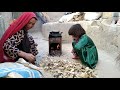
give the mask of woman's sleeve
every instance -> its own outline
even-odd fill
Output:
[[[18,53],[19,49],[17,47],[21,42],[24,37],[24,33],[23,30],[20,30],[20,31],[13,35],[11,36],[13,37],[8,38],[4,44],[3,47],[5,54],[8,54],[6,55],[13,59],[16,59],[18,57]]]
[[[88,40],[86,36],[82,36],[81,40],[80,38],[77,44],[76,42],[75,49],[79,50],[83,47],[88,43]]]
[[[38,46],[35,42],[33,38],[33,37],[28,34],[28,38],[30,42],[30,48],[31,46],[30,51],[33,55],[37,55],[38,53],[37,46]]]

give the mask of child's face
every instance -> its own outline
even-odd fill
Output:
[[[76,37],[72,35],[72,39],[76,41],[80,40],[79,39],[79,37]]]

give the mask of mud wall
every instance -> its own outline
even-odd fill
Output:
[[[42,33],[45,39],[48,39],[49,33],[51,31],[58,31],[63,32],[62,37],[63,43],[71,43],[72,41],[71,37],[68,35],[68,31],[71,26],[77,23],[81,24],[86,31],[87,35],[90,36],[98,48],[106,51],[110,53],[118,53],[120,50],[120,41],[119,43],[120,37],[120,26],[118,26],[114,24],[112,26],[111,21],[111,19],[105,19],[101,20],[91,21],[86,21],[72,22],[62,23],[54,22],[43,24],[42,29]]]

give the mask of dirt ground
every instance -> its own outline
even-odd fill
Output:
[[[99,61],[95,69],[96,70],[94,70],[97,75],[98,78],[120,78],[120,66],[118,65],[117,64],[115,60],[116,56],[113,56],[113,55],[102,50],[98,49]],[[41,63],[45,61],[46,63],[46,56],[49,59],[51,58],[49,57],[48,56],[48,42],[49,41],[45,40],[40,31],[36,31],[38,32],[30,33],[34,38],[35,41],[38,45],[39,54],[36,56],[37,60],[36,62],[39,67]],[[52,60],[59,60],[68,61],[72,63],[80,63],[80,60],[75,60],[71,59],[72,55],[71,52],[70,54],[72,48],[71,43],[62,43],[62,55],[59,57],[51,57]],[[48,63],[50,60],[47,60]]]

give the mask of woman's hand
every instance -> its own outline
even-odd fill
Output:
[[[30,53],[26,53],[24,58],[28,60],[29,62],[34,63],[35,61],[35,56],[34,55]]]
[[[27,62],[34,63],[35,61],[35,56],[33,54],[24,52],[23,51],[19,51],[18,54],[18,56],[25,58],[27,60],[29,61]]]

